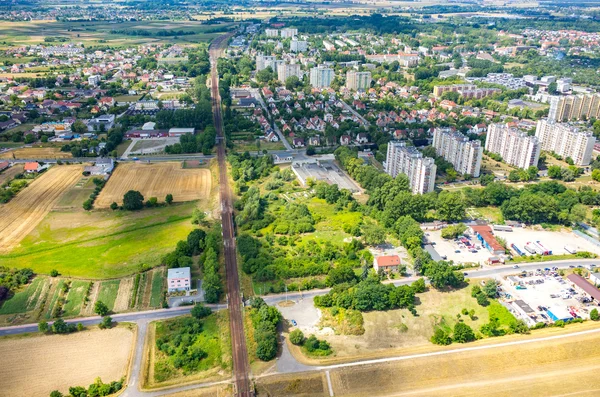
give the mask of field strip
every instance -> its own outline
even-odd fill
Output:
[[[90,242],[129,233],[140,230],[153,228],[159,226],[182,221],[191,218],[191,215],[187,216],[178,216],[166,221],[134,228],[132,228],[117,232],[91,238],[78,240],[62,244],[55,247],[36,250],[31,249],[26,252],[6,255],[1,255],[0,258],[16,258],[26,256],[43,252],[47,252],[66,247]]]
[[[481,346],[468,347],[457,349],[448,350],[410,355],[368,360],[360,361],[349,363],[335,364],[315,367],[314,370],[329,370],[339,368],[343,368],[366,365],[387,363],[397,361],[409,360],[427,357],[438,356],[453,354],[504,347],[529,344],[532,343],[568,338],[576,336],[586,335],[600,332],[600,328],[595,329],[545,337],[537,338],[532,338],[524,340],[500,343]]]
[[[33,231],[59,200],[62,194],[79,180],[83,167],[78,165],[71,166],[54,166],[36,179],[8,203],[0,206],[0,252],[7,252],[15,248],[23,238]]]

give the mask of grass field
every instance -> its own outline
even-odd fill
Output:
[[[172,358],[157,349],[155,341],[159,338],[171,336],[177,329],[177,324],[181,317],[170,320],[159,321],[152,324],[149,335],[149,358],[144,365],[147,375],[146,380],[146,387],[161,387],[177,383],[201,380],[215,380],[230,376],[231,366],[231,354],[228,315],[227,311],[219,311],[202,320],[202,332],[192,346],[200,348],[208,354],[191,373],[184,374],[182,370],[174,367]]]
[[[135,273],[142,264],[153,266],[158,265],[161,257],[173,249],[178,241],[186,238],[193,226],[189,219],[198,202],[192,202],[134,212],[118,211],[66,212],[52,211],[21,243],[20,247],[5,255],[0,255],[0,264],[11,267],[29,267],[38,273],[47,274],[53,269],[57,269],[63,274],[76,277],[100,279],[120,277]],[[0,207],[0,213],[4,208]]]
[[[12,298],[3,302],[0,308],[0,315],[24,313],[28,310],[33,309],[37,300],[39,297],[41,292],[45,285],[46,279],[44,278],[37,277],[22,290],[14,294]]]
[[[52,316],[53,309],[56,304],[61,293],[62,288],[65,282],[62,278],[54,287],[54,288],[50,290],[50,294],[48,302],[46,305],[46,308],[44,316],[45,319],[49,319],[53,317]]]
[[[12,250],[35,228],[50,211],[66,190],[75,184],[81,174],[84,167],[77,165],[69,166],[54,166],[40,176],[8,203],[0,206],[0,230],[4,231],[0,237],[0,253]]]
[[[157,269],[153,272],[151,288],[150,305],[152,307],[160,307],[161,305],[164,288],[165,273],[163,269]]]
[[[65,303],[63,307],[63,315],[66,317],[74,317],[80,314],[83,305],[85,296],[88,290],[89,282],[87,281],[74,280],[71,284]]]
[[[73,158],[71,152],[64,152],[59,149],[61,148],[53,147],[33,147],[29,148],[21,148],[13,150],[0,154],[0,159],[67,159]]]
[[[17,164],[4,171],[0,174],[0,185],[4,184],[6,182],[12,179],[18,174],[22,172],[23,172],[24,166],[21,164]]]
[[[172,194],[175,202],[189,201],[207,198],[210,194],[212,178],[209,169],[182,169],[181,162],[145,164],[140,163],[132,164],[121,164],[116,170],[98,197],[95,204],[95,208],[108,208],[113,201],[121,204],[125,193],[130,190],[137,190],[147,199],[151,197],[156,197],[162,202],[167,194]]]
[[[262,152],[264,150],[285,150],[285,145],[281,142],[267,142],[261,141],[260,145],[260,149],[257,149],[255,141],[247,141],[235,140],[234,145],[232,150],[238,152],[243,152],[247,151],[251,153],[258,151]]]
[[[53,389],[67,394],[69,387],[79,385],[89,386],[99,376],[106,382],[116,381],[125,376],[128,370],[134,337],[134,331],[124,327],[119,327],[103,331],[94,326],[91,330],[67,335],[35,336],[0,339],[0,354],[9,365],[0,365],[0,379],[2,379],[2,395],[14,397],[48,396]]]
[[[54,209],[59,210],[75,210],[83,212],[84,210],[82,205],[94,191],[96,185],[92,182],[94,178],[85,177],[81,177],[81,179],[72,187],[64,193]]]
[[[101,284],[97,299],[96,301],[100,301],[107,305],[109,310],[113,310],[120,284],[120,280],[110,280],[108,281],[103,281]]]

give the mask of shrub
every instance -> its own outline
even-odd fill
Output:
[[[57,277],[59,274],[58,270],[54,269],[53,268],[50,272],[50,276],[53,277]]]
[[[294,344],[295,345],[301,345],[303,344],[305,339],[304,335],[300,329],[294,329],[294,330],[290,332],[289,336],[290,342]]]
[[[487,296],[482,292],[481,292],[476,296],[477,302],[478,304],[485,307],[489,305],[489,300]]]
[[[441,328],[437,327],[435,331],[433,336],[431,338],[431,342],[438,345],[449,345],[452,343],[452,339],[448,334],[448,333]]]
[[[471,327],[464,323],[458,321],[454,327],[453,340],[459,343],[465,343],[473,341],[476,339],[475,335]]]
[[[116,202],[113,202],[112,204],[111,202],[110,209],[114,211],[118,209],[119,206],[118,205]]]
[[[196,304],[193,309],[192,307],[191,314],[194,318],[200,319],[204,318],[208,316],[212,313],[211,309],[201,304]]]
[[[99,326],[100,329],[110,329],[113,325],[112,318],[109,316],[104,316]]]
[[[595,308],[591,310],[590,315],[590,319],[594,321],[596,321],[600,320],[600,315],[597,309]]]

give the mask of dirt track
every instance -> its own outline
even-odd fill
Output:
[[[6,204],[0,204],[0,252],[8,252],[15,248],[21,241],[27,235],[37,226],[56,204],[64,192],[75,184],[80,178],[84,166],[76,165],[68,166],[54,166],[41,175],[22,191]]]
[[[140,191],[146,200],[152,197],[157,197],[159,202],[163,202],[167,194],[172,194],[175,202],[190,201],[209,197],[211,188],[211,175],[209,169],[182,169],[181,163],[176,162],[145,164],[141,163],[121,164],[117,167],[107,184],[101,192],[95,203],[95,208],[108,208],[113,201],[121,205],[124,194],[130,190]]]

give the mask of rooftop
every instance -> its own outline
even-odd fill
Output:
[[[168,279],[187,278],[191,278],[191,272],[190,267],[186,267],[182,268],[174,268],[168,269]]]
[[[600,290],[590,283],[583,277],[577,274],[572,274],[568,276],[567,275],[567,279],[577,286],[595,300],[600,301]]]
[[[383,267],[399,266],[401,263],[399,256],[395,255],[392,255],[388,256],[380,256],[376,258],[376,259],[378,266]]]

